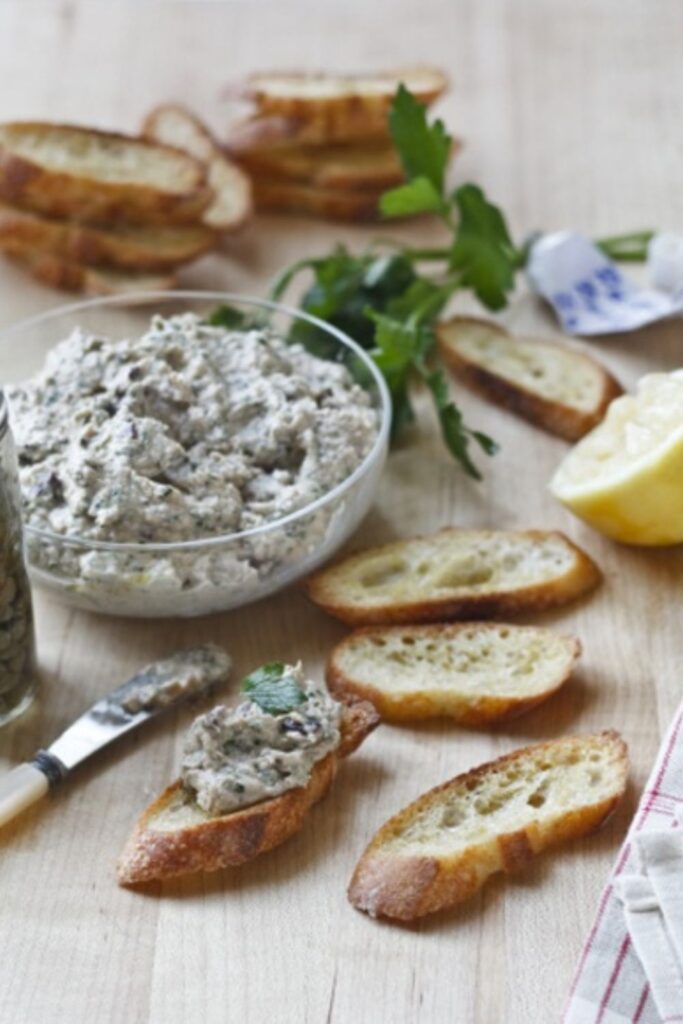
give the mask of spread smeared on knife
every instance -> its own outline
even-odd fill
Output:
[[[168,706],[182,699],[198,696],[217,684],[227,681],[233,664],[230,657],[219,645],[207,644],[178,652],[165,659],[153,663],[145,667],[128,683],[118,702],[123,709],[132,714],[145,710],[157,710]]]
[[[306,679],[301,664],[291,666],[274,663],[248,677],[242,687],[251,697],[232,710],[220,705],[196,719],[187,737],[181,772],[184,785],[198,805],[210,815],[224,814],[307,784],[315,764],[337,747],[340,741],[341,705],[330,697],[323,685]],[[248,681],[258,676],[260,680],[251,688]],[[279,700],[278,690],[286,699]]]

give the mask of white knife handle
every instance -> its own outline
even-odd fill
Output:
[[[46,794],[50,786],[48,779],[44,773],[33,764],[23,763],[13,769],[4,776],[0,777],[0,826],[5,824]]]

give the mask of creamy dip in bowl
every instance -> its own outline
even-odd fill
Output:
[[[373,499],[388,447],[389,400],[383,379],[366,353],[338,330],[285,307],[221,293],[175,292],[76,303],[23,323],[2,333],[0,370],[7,389],[20,469],[31,579],[73,605],[106,613],[147,617],[201,615],[243,605],[282,588],[326,560],[357,526]],[[222,304],[229,310],[220,322],[211,322],[212,314]]]

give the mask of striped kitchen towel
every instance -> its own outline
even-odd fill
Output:
[[[636,834],[658,832],[678,826],[677,810],[683,805],[683,704],[681,704],[665,738],[628,834],[599,903],[597,914],[581,955],[562,1024],[683,1024],[683,991],[681,995],[681,1013],[663,1018],[658,1012],[643,968],[627,929],[625,913],[617,892],[617,878],[641,870],[634,838]]]

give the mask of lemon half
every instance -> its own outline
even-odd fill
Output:
[[[560,465],[550,483],[550,490],[561,502],[596,529],[623,543],[641,545],[669,545],[683,542],[683,368],[668,374],[650,374],[640,380],[636,394],[620,397],[611,403],[604,420],[572,449]]]

